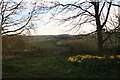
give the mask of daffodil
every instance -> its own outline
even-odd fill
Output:
[[[79,62],[84,61],[82,60],[89,58],[87,59],[94,58],[101,59],[110,58],[114,59],[115,57],[116,56],[111,56],[107,57],[103,56],[105,57],[99,56],[87,55],[78,55],[74,56],[70,57],[69,56],[68,61],[77,62]],[[118,58],[120,58],[120,55],[117,55]],[[110,62],[110,61],[109,60],[109,62]],[[119,61],[118,62],[119,64]]]
[[[97,57],[98,59],[102,59],[106,57]]]
[[[120,58],[120,55],[117,55],[118,58]]]
[[[116,58],[114,56],[110,56],[109,58]]]
[[[82,61],[78,60],[80,61],[76,61],[80,63]]]

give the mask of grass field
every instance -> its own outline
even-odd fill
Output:
[[[120,77],[120,69],[118,67],[117,68],[118,64],[114,64],[113,66],[113,63],[107,65],[105,64],[101,66],[97,66],[93,64],[81,63],[76,63],[68,62],[67,60],[68,56],[58,55],[44,55],[35,57],[31,56],[28,56],[28,54],[20,57],[19,57],[7,59],[3,59],[3,78],[116,78]],[[119,67],[120,65],[119,63]]]
[[[29,49],[34,46],[37,48],[40,47],[40,52],[39,50],[35,52],[36,51],[30,52],[20,52],[10,53],[10,52],[6,54],[7,53],[3,53],[4,56],[2,66],[3,66],[3,78],[120,78],[120,63],[116,63],[117,60],[119,61],[119,59],[115,59],[111,59],[111,62],[102,60],[96,60],[96,59],[91,63],[90,64],[88,59],[88,61],[84,61],[80,63],[73,62],[67,61],[68,58],[73,55],[77,55],[74,53],[72,53],[70,49],[70,51],[66,49],[68,47],[65,47],[66,45],[69,46],[68,45],[73,47],[73,45],[75,49],[78,50],[82,48],[83,43],[88,44],[87,46],[91,46],[90,44],[94,42],[92,42],[82,41],[75,40],[71,41],[70,40],[66,41],[61,41],[60,44],[62,45],[58,45],[56,41],[52,40],[35,41],[33,40],[34,41],[28,44],[26,49],[30,50]],[[80,52],[76,54],[87,54],[88,53],[83,53],[83,51]],[[89,49],[85,46],[84,45],[84,50],[87,49]],[[41,48],[42,50],[45,54],[41,54]],[[92,45],[92,47],[96,47],[94,46]],[[77,45],[80,44],[81,42],[81,45]],[[64,51],[65,49],[67,50],[65,51]],[[39,55],[37,54],[38,52],[39,54]],[[52,54],[55,53],[57,54]],[[59,52],[60,51],[62,52]],[[11,56],[13,57],[10,57]]]
[[[53,46],[57,46],[56,42],[53,40],[46,40],[44,41],[37,41],[27,42],[28,45],[26,45],[26,49],[29,50],[33,47],[46,47]]]
[[[93,65],[89,65],[84,63],[72,63],[67,61],[68,56],[58,55],[44,55],[35,57],[29,56],[25,55],[27,56],[16,57],[9,59],[3,59],[3,78],[116,78],[120,77],[119,73],[120,71],[117,66],[118,66],[118,64],[114,65],[113,64],[106,65],[102,65],[102,67],[97,66]],[[111,67],[109,66],[111,65]]]

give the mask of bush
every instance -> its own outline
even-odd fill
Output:
[[[2,49],[3,51],[16,50],[24,50],[25,48],[25,41],[23,40],[23,36],[2,36]]]

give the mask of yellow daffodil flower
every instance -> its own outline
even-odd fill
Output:
[[[105,57],[98,56],[88,55],[77,55],[75,56],[70,57],[69,56],[68,61],[77,62],[81,62],[83,60],[89,58],[87,59],[94,58],[101,59],[110,58],[114,59],[115,57],[116,56],[111,56],[107,57],[103,56]],[[120,55],[117,55],[118,58],[120,58]],[[110,62],[110,61],[109,60],[109,62]],[[119,61],[118,62],[119,64]]]

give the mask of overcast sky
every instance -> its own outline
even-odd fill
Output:
[[[35,32],[33,31],[31,31],[32,35],[51,35],[66,34],[73,34],[71,35],[77,34],[81,34],[88,33],[94,31],[95,31],[96,28],[89,24],[87,24],[82,27],[81,28],[77,33],[76,32],[75,34],[76,30],[71,31],[67,31],[69,30],[73,27],[71,25],[67,27],[66,28],[64,23],[64,25],[58,25],[60,26],[56,25],[58,23],[55,21],[51,21],[50,23],[46,24],[46,21],[47,23],[51,14],[49,12],[47,15],[46,13],[43,17],[43,15],[39,15],[40,19],[42,16],[42,20],[41,20],[34,22],[36,26],[37,27]],[[65,2],[69,3],[72,3],[73,1],[73,0],[58,0],[59,1],[62,3],[67,3]],[[35,1],[35,0],[23,0],[29,2],[31,1]],[[56,1],[54,0],[47,0],[50,1]],[[81,1],[86,1],[84,0],[80,0]],[[40,1],[41,0],[37,0],[36,1]],[[74,0],[75,1],[79,1],[78,0]],[[20,1],[22,0],[17,0]],[[88,1],[90,0],[86,0]],[[61,17],[60,15],[59,17]]]
[[[36,28],[36,33],[32,32],[33,35],[51,35],[66,34],[73,34],[71,35],[78,34],[84,34],[89,33],[96,30],[96,27],[90,24],[86,24],[83,26],[81,28],[77,33],[76,30],[77,29],[75,29],[71,31],[67,31],[69,30],[73,27],[71,25],[67,27],[63,27],[66,25],[64,24],[65,25],[62,24],[58,26],[57,24],[56,26],[57,22],[55,21],[51,21],[50,23],[46,24],[45,24],[41,22],[37,22],[37,27],[39,28]],[[72,3],[73,1],[73,0],[58,0],[59,1],[62,3],[67,3],[65,2],[69,3]],[[45,23],[46,21],[47,23],[47,21],[50,16],[50,14],[46,14],[43,19]],[[80,0],[81,1],[86,1],[84,0]],[[78,0],[74,0],[75,1],[79,1]],[[116,2],[119,0],[115,1]],[[52,1],[54,0],[50,0]],[[90,0],[86,0],[88,1]],[[61,17],[60,15],[59,17]]]

